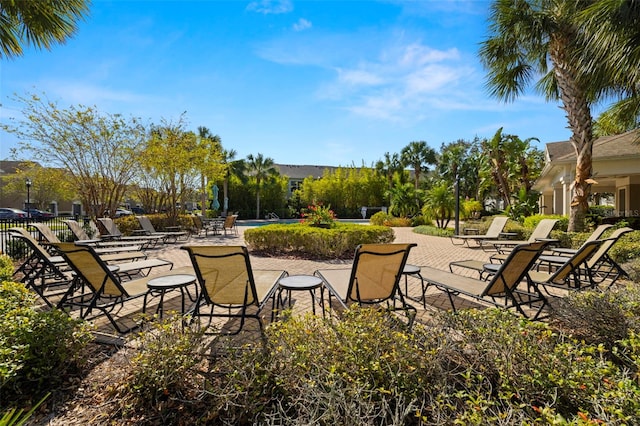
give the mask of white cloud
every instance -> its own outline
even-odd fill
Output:
[[[264,14],[281,14],[290,12],[293,10],[293,6],[290,0],[259,0],[257,1],[253,1],[249,3],[246,10]]]
[[[344,70],[338,69],[338,80],[343,83],[349,85],[355,86],[362,85],[366,86],[377,85],[382,84],[385,80],[380,76],[375,73],[365,70],[360,69],[354,70]]]
[[[293,26],[294,31],[302,31],[308,29],[312,27],[312,23],[304,18],[300,18]]]

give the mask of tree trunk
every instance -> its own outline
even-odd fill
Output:
[[[586,92],[581,86],[577,78],[578,73],[565,57],[569,51],[570,45],[567,41],[570,35],[565,37],[557,36],[551,42],[550,56],[554,66],[554,72],[557,79],[563,109],[565,110],[572,134],[570,140],[576,155],[576,171],[573,185],[568,228],[568,232],[579,232],[585,229],[584,219],[588,210],[588,199],[590,192],[590,181],[592,174],[592,148],[593,144],[592,125],[592,118],[590,110],[590,104],[587,99]]]

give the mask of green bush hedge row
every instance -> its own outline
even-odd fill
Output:
[[[534,323],[506,311],[493,309],[437,313],[431,325],[416,324],[410,332],[394,317],[378,310],[353,308],[338,321],[312,316],[286,316],[266,329],[266,346],[236,348],[221,342],[211,357],[205,356],[192,340],[192,350],[180,349],[185,365],[177,367],[175,357],[157,356],[158,347],[144,343],[123,385],[115,388],[128,393],[128,384],[135,383],[146,389],[137,389],[138,395],[165,395],[162,399],[118,397],[133,410],[147,410],[144,417],[137,413],[137,418],[176,418],[220,424],[339,424],[362,425],[463,424],[467,425],[574,424],[636,424],[640,416],[640,388],[637,378],[640,371],[640,293],[636,286],[613,292],[587,292],[573,294],[555,306],[552,323]],[[159,377],[147,380],[152,365],[154,374],[166,374],[166,383]],[[153,340],[158,333],[152,331],[148,337]]]
[[[251,251],[271,255],[287,255],[291,254],[299,256],[317,259],[326,259],[352,257],[357,245],[368,243],[391,243],[395,237],[392,229],[382,226],[348,224],[336,222],[328,229],[302,224],[272,224],[244,230],[244,238]]]

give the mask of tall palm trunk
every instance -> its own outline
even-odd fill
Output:
[[[559,35],[552,39],[550,53],[551,60],[554,64],[554,70],[560,92],[562,102],[572,133],[570,140],[576,155],[576,172],[572,190],[571,211],[568,228],[569,232],[578,232],[583,230],[585,225],[584,221],[588,208],[588,198],[590,194],[590,182],[592,175],[592,150],[593,146],[592,119],[589,103],[585,95],[585,91],[580,85],[577,78],[578,72],[565,57],[569,54],[567,36],[563,37]]]

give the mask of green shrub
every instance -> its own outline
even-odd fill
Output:
[[[418,226],[413,222],[422,222],[427,220],[424,216],[420,215],[413,219],[404,217],[400,218],[384,212],[380,211],[371,216],[370,221],[372,225],[380,226],[395,227],[405,227]]]
[[[246,230],[244,234],[245,241],[252,251],[272,255],[292,254],[315,259],[352,257],[354,251],[357,245],[368,243],[388,243],[394,241],[394,234],[392,229],[382,226],[345,224],[337,222],[329,229],[314,227],[304,224],[277,224],[267,225]]]
[[[569,219],[567,216],[557,215],[543,215],[537,214],[525,218],[523,223],[524,227],[533,230],[542,219],[557,219],[558,221],[553,229],[558,230],[566,231],[568,228],[568,223]]]
[[[447,237],[454,234],[453,229],[449,228],[443,229],[432,225],[421,225],[423,226],[418,226],[414,228],[413,232],[424,235],[438,236]]]
[[[83,350],[92,338],[84,322],[73,319],[60,310],[40,311],[34,307],[35,295],[27,290],[23,284],[5,281],[0,284],[0,390],[4,400],[10,393],[13,398],[24,395],[32,396],[63,382],[66,373],[70,372],[84,361],[84,354]]]
[[[471,200],[466,200],[462,202],[462,217],[465,219],[479,219],[479,216],[483,209],[482,203],[474,199],[469,199]]]
[[[0,253],[0,282],[8,280],[12,277],[14,269],[13,263],[12,259],[8,256]]]
[[[611,248],[607,254],[618,263],[623,263],[628,262],[634,259],[640,258],[640,231],[633,231],[622,236]]]
[[[635,283],[640,283],[640,257],[632,259],[631,261],[622,264],[621,266],[629,275],[630,280]]]
[[[197,390],[198,386],[192,381],[196,379],[196,366],[202,362],[203,339],[204,333],[200,330],[183,326],[183,319],[179,317],[170,317],[162,321],[149,323],[149,328],[134,335],[137,350],[130,360],[131,370],[124,383],[122,389],[135,407],[145,407],[155,409],[161,409],[160,405],[168,401],[174,402],[187,400],[193,390]]]
[[[432,326],[424,327],[418,324],[410,333],[392,316],[377,310],[355,308],[346,312],[339,322],[312,316],[291,316],[266,328],[267,346],[229,352],[213,360],[210,376],[218,378],[209,382],[206,418],[224,424],[346,424],[358,425],[381,424],[530,424],[552,420],[576,424],[586,419],[612,424],[632,423],[640,414],[640,390],[632,372],[619,368],[603,356],[607,350],[601,346],[584,344],[555,331],[544,323],[534,323],[502,310],[467,310],[438,314]],[[619,347],[617,355],[637,364],[640,354],[640,339],[631,334]]]
[[[17,239],[8,239],[5,246],[6,254],[12,259],[17,260],[26,258],[29,253],[27,245],[24,241]]]

